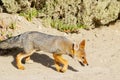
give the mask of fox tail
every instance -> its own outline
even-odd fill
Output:
[[[20,36],[16,36],[2,41],[0,43],[0,49],[8,49],[20,47],[20,41],[21,41],[19,37]]]

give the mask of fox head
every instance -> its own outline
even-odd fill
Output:
[[[70,56],[78,60],[80,64],[84,66],[84,65],[88,65],[88,63],[86,59],[85,46],[85,41],[84,39],[81,43],[80,41],[80,44],[73,44],[72,52],[71,52]]]

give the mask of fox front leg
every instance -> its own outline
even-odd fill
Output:
[[[62,55],[58,54],[55,54],[54,52],[53,56],[55,60],[55,65],[58,72],[65,72],[67,70],[68,66],[68,62],[64,59],[63,60]],[[61,69],[60,64],[64,65],[63,66]]]
[[[58,72],[60,72],[61,68],[60,63],[57,61],[56,54],[53,54],[54,59],[55,67]]]
[[[62,67],[61,72],[65,72],[68,68],[68,64],[67,60],[66,60],[61,57],[61,58],[63,62],[63,69]]]

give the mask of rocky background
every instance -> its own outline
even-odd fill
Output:
[[[108,25],[112,22],[116,21],[116,20],[120,19],[120,0],[0,0],[0,12],[17,13],[19,13],[31,9],[29,8],[34,8],[38,10],[39,10],[39,15],[37,17],[41,18],[50,19],[49,21],[49,23],[51,19],[56,21],[59,20],[63,22],[64,24],[75,25],[81,24],[87,26],[84,28],[89,28],[89,29],[97,27],[103,25]]]

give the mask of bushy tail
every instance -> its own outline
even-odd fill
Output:
[[[16,36],[11,38],[10,38],[6,40],[1,41],[0,44],[0,49],[8,49],[13,48],[20,47],[20,41],[21,41],[19,37],[20,36]]]

